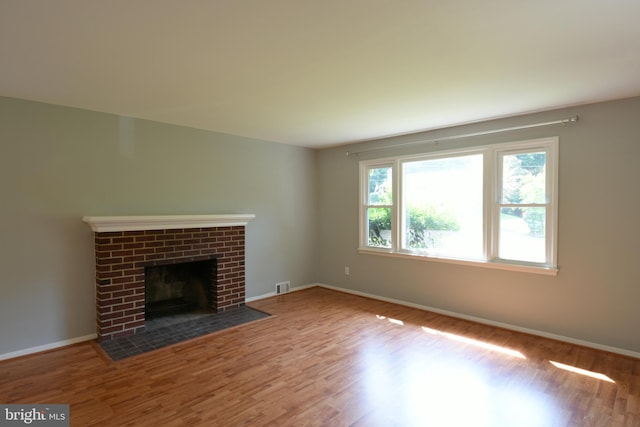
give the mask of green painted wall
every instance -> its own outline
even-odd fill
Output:
[[[95,332],[93,234],[81,218],[86,215],[142,215],[251,213],[257,216],[247,227],[247,297],[273,293],[275,283],[290,280],[293,286],[307,285],[315,280],[317,251],[313,242],[317,240],[316,191],[316,152],[309,149],[76,109],[0,97],[0,184],[2,205],[0,220],[0,355],[89,335]]]

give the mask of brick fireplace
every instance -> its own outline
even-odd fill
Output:
[[[215,260],[216,272],[211,284],[211,308],[219,313],[245,305],[245,226],[254,215],[188,215],[184,216],[108,217],[86,217],[82,219],[94,230],[96,282],[96,315],[98,339],[102,341],[135,333],[145,329],[145,267],[149,267],[197,261]]]

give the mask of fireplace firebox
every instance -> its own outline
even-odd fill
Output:
[[[213,311],[212,302],[215,298],[216,286],[216,262],[215,258],[211,260],[177,263],[145,267],[145,320],[167,316],[172,316],[187,313],[201,313]]]

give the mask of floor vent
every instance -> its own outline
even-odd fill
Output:
[[[289,292],[290,288],[290,282],[288,281],[284,282],[281,282],[276,284],[275,286],[275,290],[276,294],[280,294],[284,293]]]

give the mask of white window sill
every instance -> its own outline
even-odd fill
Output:
[[[536,274],[552,276],[557,276],[558,272],[558,268],[534,266],[520,264],[501,262],[477,260],[467,260],[448,258],[443,258],[407,252],[393,252],[390,250],[384,249],[362,248],[358,248],[358,253],[365,254],[418,260],[432,262],[438,262],[476,267],[522,272]]]

